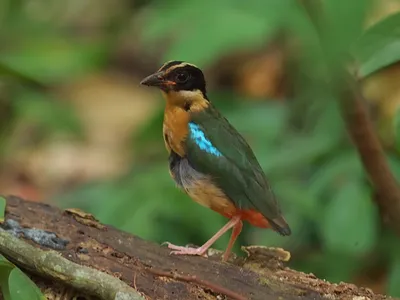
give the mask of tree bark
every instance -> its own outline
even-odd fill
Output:
[[[209,252],[208,258],[188,256],[172,256],[167,248],[100,223],[91,215],[75,209],[63,210],[45,204],[26,201],[17,197],[7,196],[6,217],[0,232],[0,252],[30,275],[49,299],[183,299],[253,299],[257,300],[282,299],[385,299],[385,296],[373,294],[371,290],[345,283],[333,284],[317,278],[313,275],[295,271],[284,265],[291,255],[282,249],[252,246],[243,248],[247,254],[246,258],[233,258],[227,263],[221,262],[221,253],[215,250]]]

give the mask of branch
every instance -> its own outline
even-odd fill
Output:
[[[145,300],[139,293],[120,280],[112,276],[91,268],[85,266],[81,266],[64,258],[57,252],[52,250],[44,251],[37,248],[15,237],[11,234],[0,228],[0,252],[13,261],[19,266],[45,277],[47,277],[65,284],[89,294],[94,295],[102,299],[108,299],[141,300]]]
[[[240,300],[249,299],[260,300],[279,299],[353,299],[357,297],[382,300],[387,298],[381,295],[375,295],[369,290],[345,283],[333,284],[317,278],[311,274],[306,274],[289,269],[284,264],[290,258],[290,254],[282,249],[255,246],[245,247],[246,258],[232,258],[229,263],[222,263],[220,251],[212,250],[208,252],[208,258],[191,256],[170,256],[170,250],[100,223],[91,215],[75,209],[63,210],[44,204],[25,201],[16,197],[7,197],[6,220],[3,227],[8,232],[0,231],[0,252],[17,265],[31,273],[34,281],[46,292],[49,288],[59,297],[59,282],[65,289],[71,286],[88,294],[96,295],[102,299],[183,299],[203,299],[214,300],[223,298]],[[40,285],[46,278],[48,279],[46,289]],[[131,298],[117,298],[124,293]]]
[[[342,93],[342,101],[345,106],[343,110],[343,116],[346,122],[348,132],[352,139],[358,151],[362,162],[376,193],[375,199],[382,212],[387,218],[392,227],[400,234],[400,188],[393,174],[390,169],[380,142],[375,131],[364,104],[364,101],[357,85],[355,87],[350,83],[347,90]]]

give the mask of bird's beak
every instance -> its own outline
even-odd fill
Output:
[[[157,72],[143,79],[140,83],[142,85],[158,87],[166,86],[171,85],[175,85],[175,82],[167,80],[166,81],[163,75],[165,75],[161,72]]]
[[[160,86],[163,84],[164,80],[162,74],[158,72],[144,78],[140,83],[141,85],[152,86]]]

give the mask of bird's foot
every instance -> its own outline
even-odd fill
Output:
[[[205,252],[206,252],[207,249],[203,249],[202,247],[196,248],[182,246],[178,246],[170,243],[168,242],[164,242],[163,245],[166,244],[170,250],[171,249],[175,251],[171,251],[170,254],[177,255],[192,255],[207,256]]]

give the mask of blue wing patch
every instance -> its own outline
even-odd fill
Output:
[[[196,123],[190,122],[189,125],[191,135],[190,136],[195,142],[199,147],[202,150],[206,151],[206,152],[216,156],[222,156],[222,154],[217,148],[212,145],[211,141],[210,141],[205,137],[204,133]]]

